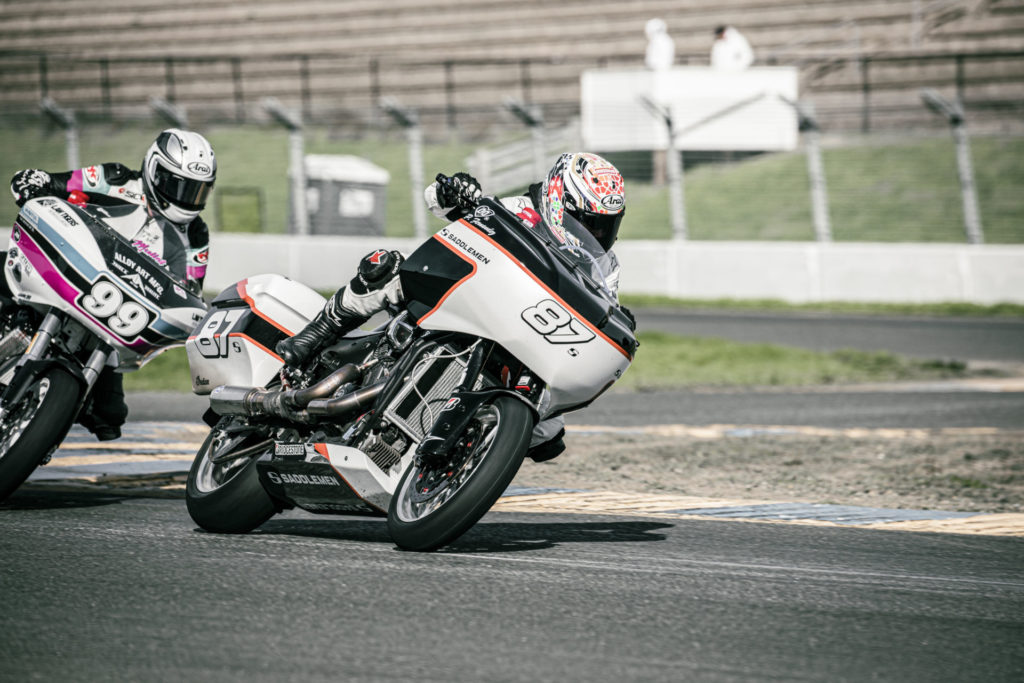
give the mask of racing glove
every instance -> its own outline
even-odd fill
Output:
[[[469,174],[459,171],[449,178],[439,174],[436,182],[438,198],[438,202],[442,208],[448,209],[456,207],[464,209],[468,209],[475,205],[482,193],[480,187],[479,181]]]
[[[31,199],[52,195],[52,178],[47,172],[36,169],[26,169],[15,174],[11,182],[11,190],[18,208]]]

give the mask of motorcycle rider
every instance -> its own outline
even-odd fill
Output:
[[[610,249],[616,239],[625,208],[624,182],[619,171],[602,157],[587,153],[565,153],[560,156],[543,181],[531,185],[524,195],[501,198],[502,204],[530,226],[542,218],[557,232],[562,230],[563,212],[568,212],[586,227],[607,252],[599,261],[610,288],[617,294],[619,273],[618,259]],[[399,305],[403,299],[398,272],[404,257],[400,252],[378,249],[361,259],[354,278],[334,294],[319,314],[299,333],[278,343],[275,349],[288,366],[298,366],[325,343],[357,327],[390,304]],[[447,183],[434,182],[424,190],[425,202],[433,214],[449,222],[455,220],[481,196],[479,182],[468,173],[455,173]],[[542,419],[534,429],[528,455],[537,462],[550,460],[564,451],[564,420],[560,417]]]
[[[116,162],[104,163],[61,173],[50,173],[37,169],[26,169],[15,174],[11,181],[11,190],[19,208],[30,199],[49,196],[68,198],[75,203],[88,203],[102,206],[135,205],[145,207],[148,216],[141,228],[126,237],[147,253],[154,254],[166,261],[166,267],[195,292],[200,292],[207,268],[209,236],[208,226],[199,215],[215,182],[217,165],[212,147],[203,136],[195,132],[172,128],[161,132],[145,153],[141,170],[136,171]],[[117,439],[127,415],[121,375],[108,365],[99,376],[90,400],[77,419],[101,440]],[[5,278],[0,277],[0,294],[11,297]],[[6,252],[0,252],[0,264],[6,257]]]

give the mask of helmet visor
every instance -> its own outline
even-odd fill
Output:
[[[581,222],[606,251],[610,250],[616,240],[620,225],[625,212],[624,208],[616,214],[601,214],[586,212],[580,212],[574,216]]]
[[[205,181],[182,177],[158,164],[157,163],[154,175],[154,188],[163,200],[187,210],[202,210],[205,206],[206,200],[214,184],[213,180]]]

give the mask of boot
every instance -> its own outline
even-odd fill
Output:
[[[341,303],[346,288],[342,288],[331,298],[321,312],[298,333],[277,343],[275,349],[287,366],[294,367],[300,366],[326,343],[338,338],[347,332],[358,327],[369,319],[369,316],[363,316],[346,309]]]

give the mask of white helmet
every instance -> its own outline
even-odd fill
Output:
[[[212,148],[207,140],[198,133],[176,129],[169,129],[162,132],[148,150],[144,158],[142,174],[148,204],[154,210],[176,224],[187,225],[199,215],[215,182],[217,164]]]
[[[564,214],[570,214],[593,235],[605,250],[609,250],[617,238],[620,224],[625,212],[625,193],[622,175],[611,163],[598,155],[587,153],[563,153],[558,159],[550,171],[542,187],[543,214],[549,225],[558,230],[563,229]]]

